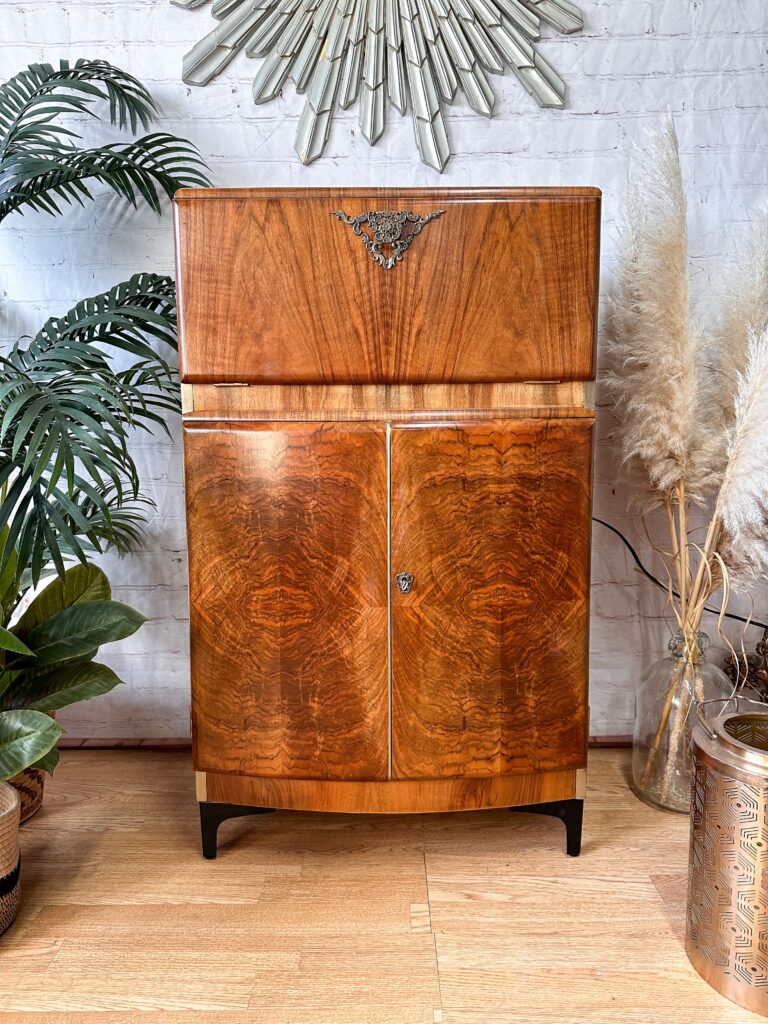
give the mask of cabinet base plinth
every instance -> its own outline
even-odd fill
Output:
[[[219,825],[228,818],[280,809],[327,812],[379,814],[432,813],[505,808],[559,817],[566,825],[568,855],[577,856],[580,851],[585,769],[580,769],[505,776],[419,780],[357,781],[293,780],[197,772],[204,857],[216,857],[216,838]]]

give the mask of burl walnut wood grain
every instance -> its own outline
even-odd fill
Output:
[[[386,779],[388,768],[387,560],[386,431],[381,424],[268,423],[219,423],[185,425],[185,459],[188,519],[194,761],[197,770],[290,778]]]
[[[420,427],[392,427],[392,573],[411,572],[416,580],[409,594],[392,594],[393,779],[498,775],[583,766],[586,762],[587,720],[587,658],[591,469],[591,424],[584,421],[523,420]]]
[[[179,296],[181,377],[185,382],[412,383],[508,382],[530,380],[585,380],[593,377],[598,279],[600,192],[595,189],[357,190],[181,190],[175,200]],[[368,210],[410,210],[421,215],[443,208],[444,214],[426,225],[398,265],[388,272],[375,263],[351,228],[331,215],[339,208],[352,217]]]

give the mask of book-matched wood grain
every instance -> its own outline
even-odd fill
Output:
[[[180,326],[181,379],[187,382],[369,383],[492,382],[535,380],[586,380],[594,375],[598,274],[600,195],[597,189],[429,189],[181,190],[175,200]],[[331,215],[339,208],[352,217],[368,210],[409,210],[423,216],[441,208],[445,213],[425,226],[398,265],[388,271],[375,263],[351,228]]]
[[[385,428],[380,424],[268,423],[212,423],[187,423],[184,430],[188,528],[194,759],[197,770],[290,778],[386,779],[388,767],[387,562],[387,485]]]
[[[392,591],[392,627],[393,777],[403,779],[480,776],[578,767],[586,763],[587,719],[587,658],[592,424],[581,419],[467,422],[440,426],[394,426],[392,432],[392,573],[411,572],[415,581],[409,594]]]

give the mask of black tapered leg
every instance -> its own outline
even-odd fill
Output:
[[[220,824],[227,819],[248,815],[272,813],[274,809],[208,801],[201,801],[199,805],[200,809],[202,852],[205,859],[215,859],[217,855],[217,835]]]
[[[509,808],[510,811],[516,811],[541,814],[560,818],[565,823],[567,843],[566,847],[568,856],[579,856],[581,848],[583,813],[583,799],[567,799],[565,800]]]

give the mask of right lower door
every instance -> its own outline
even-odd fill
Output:
[[[591,506],[592,422],[590,418],[481,421],[393,426],[391,468],[392,559],[392,777],[404,779],[487,776],[582,767],[586,762],[587,729],[588,612]]]

